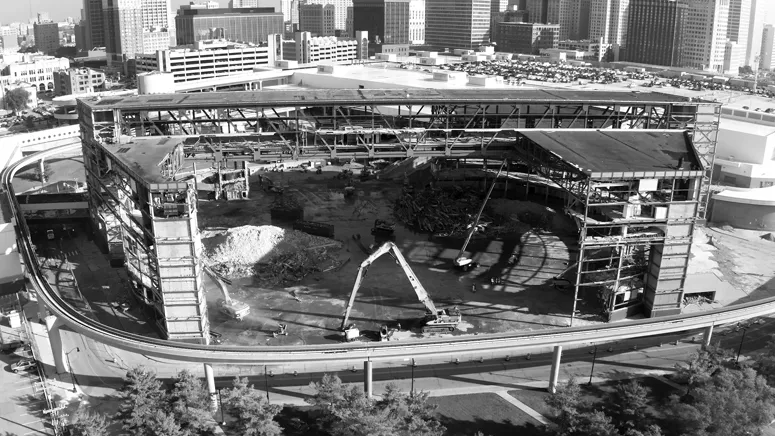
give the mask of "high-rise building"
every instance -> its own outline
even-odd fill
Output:
[[[300,0],[299,5],[304,3],[308,4],[333,5],[335,9],[335,28],[338,30],[346,30],[346,20],[347,8],[353,6],[353,0]]]
[[[775,51],[775,25],[767,24],[763,26],[761,42],[759,69],[764,70],[770,70],[774,67],[773,62],[775,58],[773,51]]]
[[[181,5],[179,9],[216,9],[220,8],[220,4],[216,1],[212,0],[204,0],[197,2],[192,1],[187,5]]]
[[[105,47],[104,28],[103,0],[83,0],[83,10],[82,15],[85,22],[85,34],[84,45],[87,50],[97,47]]]
[[[38,51],[51,55],[60,47],[59,32],[58,24],[53,22],[43,22],[41,23],[35,23],[34,28],[35,44],[38,50]]]
[[[399,45],[410,43],[409,36],[410,0],[353,0],[353,9],[354,31],[367,31],[371,41],[376,44]]]
[[[268,41],[270,35],[278,34],[282,35],[284,30],[283,15],[272,8],[222,9],[199,9],[179,10],[175,19],[178,45],[188,45],[200,40],[217,39],[226,39],[256,44],[260,44]]]
[[[335,36],[335,6],[330,4],[326,5],[314,4],[299,4],[299,31],[304,32],[308,32],[315,36]]]
[[[411,44],[421,45],[424,44],[425,38],[425,0],[410,0],[409,9],[410,9],[409,26],[409,39]]]
[[[149,53],[168,48],[170,44],[169,19],[169,0],[107,0],[102,4],[105,15],[104,26],[107,58],[109,67],[116,68],[120,66],[127,73],[126,61],[134,58],[137,53]]]
[[[554,49],[558,47],[559,41],[559,24],[553,24],[532,23],[512,22],[501,22],[497,24],[498,29],[497,33],[498,37],[497,42],[499,50],[512,53],[535,54],[539,54],[541,49]]]
[[[682,0],[688,3],[686,28],[683,55],[683,66],[700,70],[723,72],[724,68],[724,59],[726,51],[728,17],[730,0]]]
[[[668,66],[682,66],[682,52],[686,22],[687,5],[679,0],[631,0],[630,4],[627,35],[625,42],[626,53],[624,60],[632,62]]]
[[[761,50],[763,30],[764,24],[772,21],[773,15],[773,6],[775,6],[771,0],[752,0],[749,21],[749,26],[748,41],[746,49],[746,57],[747,65],[754,66],[756,58],[760,56]]]
[[[48,12],[40,12],[42,13],[37,13],[37,23],[41,23],[50,22],[50,17]]]
[[[611,44],[615,46],[619,46],[623,45],[626,38],[630,0],[591,0],[590,4],[589,33],[589,39],[596,40],[602,39],[603,44]]]
[[[727,37],[728,41],[725,46],[725,58],[723,71],[737,73],[740,67],[747,64],[746,58],[748,39],[750,27],[750,17],[752,0],[730,0],[727,27]]]
[[[448,48],[465,49],[474,49],[490,42],[490,24],[492,5],[490,0],[426,0],[426,27],[425,44],[440,49]]]
[[[101,71],[88,68],[72,68],[65,70],[61,70],[53,73],[55,95],[61,95],[80,94],[98,92],[105,90],[105,74]]]
[[[296,32],[293,40],[282,42],[282,56],[284,60],[296,61],[301,64],[305,64],[322,62],[329,63],[350,63],[356,60],[363,60],[368,59],[368,36],[365,32],[357,31],[354,38],[322,37],[314,37],[308,32]]]

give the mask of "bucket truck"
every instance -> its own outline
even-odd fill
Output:
[[[250,313],[250,307],[246,303],[231,299],[226,285],[220,277],[213,271],[205,265],[204,270],[216,283],[224,296],[224,298],[218,300],[216,304],[221,312],[236,320],[240,321]]]
[[[467,271],[472,268],[474,268],[478,265],[472,259],[465,256],[465,251],[472,238],[473,235],[477,230],[481,216],[494,188],[498,178],[507,162],[505,158],[497,173],[493,182],[484,199],[478,212],[470,226],[465,241],[453,262],[455,268],[463,271]]]
[[[451,309],[437,309],[429,295],[412,270],[408,263],[394,243],[388,241],[375,250],[370,256],[361,263],[346,309],[341,326],[346,341],[352,341],[360,336],[360,330],[353,324],[348,324],[350,313],[354,303],[356,295],[371,264],[384,254],[389,252],[403,270],[410,282],[418,298],[426,308],[426,313],[423,319],[424,324],[422,330],[423,332],[454,331],[463,318],[457,308]]]

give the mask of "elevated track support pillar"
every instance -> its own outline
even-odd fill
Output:
[[[558,381],[561,361],[562,351],[562,345],[556,345],[553,350],[552,363],[549,384],[548,390],[551,394],[555,394]]]
[[[367,398],[372,398],[372,362],[369,360],[364,361],[364,390]]]
[[[706,327],[703,332],[703,336],[702,347],[703,349],[709,346],[712,337],[713,329],[713,325]]]
[[[59,318],[55,316],[47,316],[45,319],[48,336],[54,359],[56,374],[64,373],[68,371],[64,363],[65,358],[61,335],[61,331],[60,330],[63,324]]]
[[[207,386],[208,392],[210,396],[211,405],[211,410],[213,411],[217,410],[218,406],[218,400],[217,393],[215,385],[214,374],[213,369],[211,364],[205,363],[204,366],[204,370]]]

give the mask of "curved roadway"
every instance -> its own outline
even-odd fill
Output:
[[[82,315],[64,301],[40,274],[39,265],[33,249],[28,228],[21,214],[12,183],[14,176],[19,169],[40,159],[77,148],[79,143],[55,148],[24,158],[3,170],[1,184],[12,206],[17,232],[19,250],[26,266],[31,285],[52,313],[72,330],[94,340],[117,348],[150,356],[180,361],[219,364],[252,364],[284,366],[303,371],[320,371],[321,368],[348,367],[366,360],[401,362],[409,356],[428,362],[452,361],[456,358],[490,357],[539,351],[555,345],[574,346],[665,334],[730,323],[775,313],[775,298],[689,315],[681,315],[597,326],[552,329],[535,332],[475,335],[410,342],[351,343],[332,346],[282,346],[262,347],[218,346],[181,343],[149,338],[129,333],[101,324]]]

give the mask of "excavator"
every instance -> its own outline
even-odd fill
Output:
[[[465,241],[453,262],[455,269],[466,271],[477,266],[477,264],[472,259],[465,256],[465,251],[478,227],[481,216],[492,193],[498,178],[508,161],[504,160],[497,173],[484,199],[478,212],[470,226]]]
[[[216,283],[224,296],[224,298],[217,301],[217,305],[220,311],[232,318],[240,321],[250,313],[250,306],[243,302],[231,299],[226,286],[222,279],[213,271],[205,265],[204,270]]]
[[[463,318],[457,308],[449,309],[437,309],[427,292],[414,273],[406,260],[393,242],[387,241],[373,252],[370,256],[361,263],[346,309],[340,329],[344,332],[344,339],[348,342],[355,340],[360,336],[360,330],[353,324],[348,324],[350,313],[354,303],[356,295],[371,264],[384,254],[389,253],[403,269],[413,288],[418,298],[426,308],[422,333],[448,331],[454,331]]]

